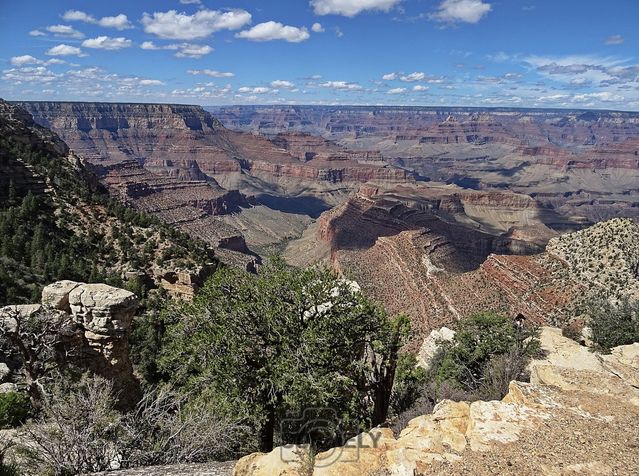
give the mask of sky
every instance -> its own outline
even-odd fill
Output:
[[[367,104],[453,106],[547,107],[639,110],[639,0],[154,0],[0,0],[0,97],[10,100],[59,100],[180,103],[207,105],[250,104]]]

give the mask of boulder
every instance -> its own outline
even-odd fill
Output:
[[[81,284],[71,290],[68,297],[71,313],[75,320],[92,333],[100,335],[112,335],[125,333],[129,330],[131,322],[139,304],[137,297],[132,292],[103,284]]]
[[[69,293],[81,284],[79,283],[67,280],[63,280],[44,287],[42,294],[42,305],[70,313],[71,311],[69,300]]]
[[[0,362],[0,382],[6,379],[10,374],[10,370],[6,363],[2,362]]]
[[[454,337],[455,333],[456,332],[446,327],[439,328],[441,329],[432,330],[428,337],[425,338],[418,353],[418,361],[417,365],[427,370],[429,369],[433,358],[441,347],[442,343],[451,341]]]
[[[6,382],[8,383],[4,383],[0,384],[0,394],[9,393],[13,393],[18,392],[18,386],[14,383]]]

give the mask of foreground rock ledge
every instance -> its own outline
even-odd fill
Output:
[[[240,459],[234,469],[234,476],[284,476],[303,475],[328,476],[454,474],[575,475],[582,474],[605,475],[637,474],[639,470],[639,343],[615,348],[610,355],[599,355],[562,336],[559,329],[543,328],[541,339],[546,354],[543,360],[531,362],[531,383],[511,382],[508,395],[500,401],[455,402],[446,400],[439,403],[431,414],[413,419],[396,439],[388,428],[376,428],[353,439],[344,447],[318,454],[313,464],[302,447],[276,448],[269,454],[255,453]]]

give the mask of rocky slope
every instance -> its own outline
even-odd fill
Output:
[[[558,210],[565,216],[583,216],[593,221],[620,216],[638,217],[639,192],[636,186],[639,176],[639,114],[630,112],[527,109],[491,109],[469,108],[338,106],[234,106],[210,109],[226,126],[233,129],[271,135],[289,131],[308,133],[336,141],[352,150],[378,150],[387,162],[414,172],[422,177],[477,189],[504,188],[535,197],[540,203]]]
[[[309,475],[425,475],[429,474],[466,475],[510,474],[521,475],[633,474],[639,465],[639,434],[636,429],[639,413],[639,343],[615,348],[610,355],[599,355],[562,336],[558,328],[544,328],[541,335],[542,347],[546,354],[544,358],[530,363],[531,383],[511,382],[509,392],[502,401],[454,402],[447,399],[439,403],[431,414],[417,417],[397,436],[389,428],[377,428],[361,434],[349,441],[344,447],[332,449],[309,458],[304,447],[289,446],[277,448],[268,454],[257,453],[242,458],[235,467],[234,476]]]
[[[521,312],[531,323],[565,325],[582,302],[594,296],[636,294],[639,272],[637,257],[639,250],[639,226],[630,219],[613,219],[578,232],[565,234],[552,239],[547,247],[535,242],[517,240],[521,232],[513,228],[508,234],[496,236],[468,226],[466,213],[457,222],[454,208],[445,204],[452,202],[463,206],[468,197],[437,201],[431,208],[414,208],[388,199],[386,195],[360,196],[322,215],[316,227],[304,237],[289,244],[284,256],[293,264],[301,265],[322,260],[360,284],[366,293],[386,306],[391,313],[407,313],[411,318],[415,337],[411,347],[417,345],[432,330],[479,311],[492,310],[514,316]],[[549,232],[548,228],[537,227],[537,237]],[[507,203],[514,198],[506,195]]]
[[[175,231],[148,215],[128,209],[110,198],[90,169],[56,134],[37,125],[26,111],[0,99],[0,220],[0,249],[0,303],[25,301],[38,294],[43,284],[55,279],[65,278],[101,280],[108,276],[114,279],[140,277],[147,289],[162,284],[171,291],[192,293],[196,284],[206,273],[207,266],[216,263],[211,250],[204,244]]]

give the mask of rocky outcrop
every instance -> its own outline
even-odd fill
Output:
[[[140,394],[139,382],[134,375],[129,355],[129,345],[128,340],[132,321],[139,304],[137,297],[129,291],[102,284],[88,284],[69,281],[60,281],[45,287],[42,293],[42,304],[8,306],[0,309],[0,318],[5,329],[15,321],[15,316],[27,318],[38,313],[62,313],[67,314],[76,327],[72,333],[70,329],[60,329],[61,334],[69,339],[68,363],[82,370],[88,370],[113,381],[121,406],[130,407],[136,403]]]
[[[414,418],[398,436],[387,428],[376,428],[356,436],[343,446],[309,457],[305,447],[279,447],[268,454],[252,454],[239,460],[234,471],[235,476],[290,475],[344,476],[368,474],[408,475],[413,474],[485,475],[492,474],[534,475],[613,474],[632,474],[639,465],[639,435],[636,424],[639,413],[639,344],[615,348],[608,357],[595,354],[562,336],[560,329],[544,328],[541,337],[546,354],[545,359],[531,362],[531,383],[511,382],[508,394],[500,401],[455,402],[447,400],[440,402],[431,414]]]

